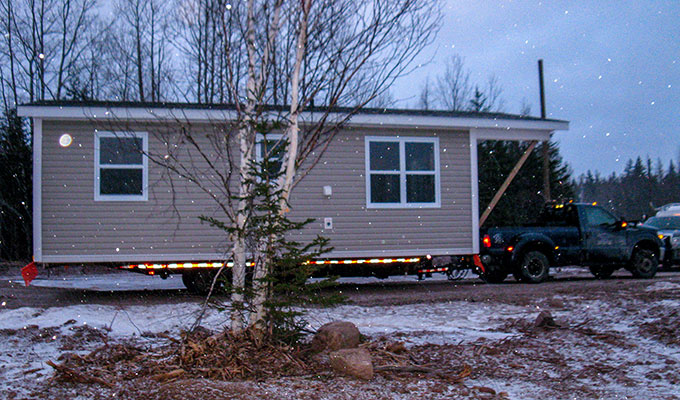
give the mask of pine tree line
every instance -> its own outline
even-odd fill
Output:
[[[580,176],[577,185],[578,200],[589,202],[595,201],[627,219],[636,220],[642,219],[646,216],[654,215],[655,209],[665,204],[680,201],[680,172],[672,160],[665,171],[660,160],[655,163],[648,157],[645,162],[640,156],[635,161],[629,159],[622,174],[613,173],[607,177],[602,177],[598,172],[594,173],[590,171]]]

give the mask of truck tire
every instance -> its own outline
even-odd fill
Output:
[[[636,249],[630,261],[629,269],[634,277],[645,279],[653,278],[657,271],[659,263],[657,255],[653,251],[646,249]]]
[[[546,255],[540,251],[535,250],[533,251],[529,251],[523,254],[520,262],[516,269],[515,277],[522,282],[533,283],[540,283],[547,279],[549,274],[549,261]]]
[[[595,266],[590,266],[589,268],[591,273],[598,279],[608,279],[613,273],[616,269],[615,267],[609,266],[605,266],[597,265]]]
[[[508,275],[507,269],[500,265],[492,264],[485,267],[485,273],[480,274],[480,278],[485,282],[494,284],[501,283],[505,280]]]

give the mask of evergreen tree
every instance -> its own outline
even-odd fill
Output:
[[[254,161],[249,164],[251,178],[249,182],[254,188],[243,198],[249,206],[244,211],[250,215],[242,233],[245,237],[249,253],[258,255],[251,261],[255,264],[264,264],[268,270],[266,275],[258,278],[256,274],[251,274],[242,292],[247,301],[241,305],[231,304],[218,305],[218,309],[234,308],[251,313],[257,312],[253,307],[255,297],[265,292],[267,297],[263,304],[267,311],[258,333],[267,339],[291,345],[299,344],[308,323],[299,307],[312,304],[323,305],[336,304],[344,299],[336,294],[323,294],[321,290],[335,286],[336,277],[331,276],[313,283],[308,283],[310,277],[319,271],[318,264],[307,262],[311,259],[319,258],[332,249],[329,245],[329,239],[319,236],[310,242],[305,244],[292,240],[293,234],[315,220],[291,221],[281,209],[290,205],[280,201],[281,189],[276,187],[275,183],[282,173],[278,155],[284,147],[280,145],[275,147],[272,152],[260,162]],[[210,216],[200,216],[202,221],[231,233],[236,232],[238,228],[232,224]],[[226,272],[218,284],[230,291],[239,290],[232,285],[230,272]],[[218,304],[214,298],[212,304]]]
[[[0,259],[16,261],[29,259],[32,253],[32,149],[29,137],[21,119],[14,109],[6,111],[0,123],[0,186]]]
[[[531,222],[544,205],[542,171],[543,167],[540,148],[533,151],[485,223],[485,226],[514,225]],[[486,141],[480,143],[478,147],[479,173],[479,187],[480,209],[483,210],[489,203],[529,144],[512,141]],[[551,195],[555,199],[570,199],[574,197],[575,190],[568,165],[564,163],[557,146],[553,141],[549,143]]]
[[[487,103],[487,95],[482,92],[479,87],[475,87],[475,90],[472,99],[470,99],[469,111],[478,112],[486,112],[490,110]]]

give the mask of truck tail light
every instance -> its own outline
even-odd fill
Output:
[[[491,247],[491,239],[489,235],[487,234],[486,233],[483,237],[482,242],[484,247],[489,248]]]

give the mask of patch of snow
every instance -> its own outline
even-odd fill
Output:
[[[41,328],[47,327],[62,326],[68,321],[75,320],[77,325],[88,325],[95,328],[108,330],[110,335],[118,336],[139,335],[146,332],[158,333],[167,331],[177,333],[182,329],[188,328],[195,320],[200,310],[200,305],[193,303],[178,304],[169,304],[125,307],[104,305],[79,305],[42,309],[26,307],[10,310],[4,310],[0,314],[0,326],[9,329],[22,329],[27,326],[36,325]],[[204,323],[208,327],[215,329],[225,324],[229,314],[208,310]]]
[[[159,277],[133,273],[118,273],[114,274],[78,275],[69,275],[61,277],[49,278],[37,278],[30,285],[41,287],[76,289],[81,289],[95,291],[127,291],[150,290],[168,290],[185,289],[180,275],[170,275],[166,280]],[[18,278],[14,280],[19,280],[22,278]]]
[[[416,334],[422,338],[413,340],[413,344],[423,343],[431,339],[438,343],[458,343],[462,341],[473,341],[482,337],[499,339],[513,334],[513,332],[498,332],[497,328],[508,318],[535,317],[535,309],[501,304],[481,304],[462,302],[370,307],[344,305],[331,308],[313,309],[307,311],[306,316],[312,328],[317,328],[323,324],[335,320],[345,320],[355,323],[363,334],[373,335]],[[26,326],[35,325],[42,328],[60,326],[70,320],[96,328],[109,330],[112,336],[138,335],[144,332],[177,332],[190,326],[200,311],[200,304],[193,303],[140,306],[80,305],[42,309],[27,307],[0,311],[0,326],[10,329],[21,329]],[[212,329],[218,329],[228,323],[229,314],[209,309],[201,324]]]
[[[52,368],[44,363],[49,360],[55,361],[61,352],[57,342],[34,343],[24,338],[15,338],[2,336],[3,344],[0,351],[0,373],[0,392],[5,396],[9,396],[11,391],[22,395],[17,398],[31,398],[30,393],[23,387],[29,382],[37,386],[48,384],[48,380],[52,374]]]
[[[648,286],[645,291],[659,291],[676,290],[680,290],[680,284],[675,282],[663,281],[658,281],[653,284]]]
[[[312,327],[316,329],[323,324],[335,320],[343,320],[353,322],[363,334],[374,336],[389,335],[409,335],[403,339],[412,344],[437,343],[435,344],[470,342],[480,338],[501,339],[510,336],[514,332],[500,332],[496,329],[508,318],[518,318],[534,311],[526,308],[504,304],[482,304],[463,302],[448,302],[432,304],[413,304],[398,306],[385,306],[367,307],[346,305],[332,308],[310,311],[306,316]]]

